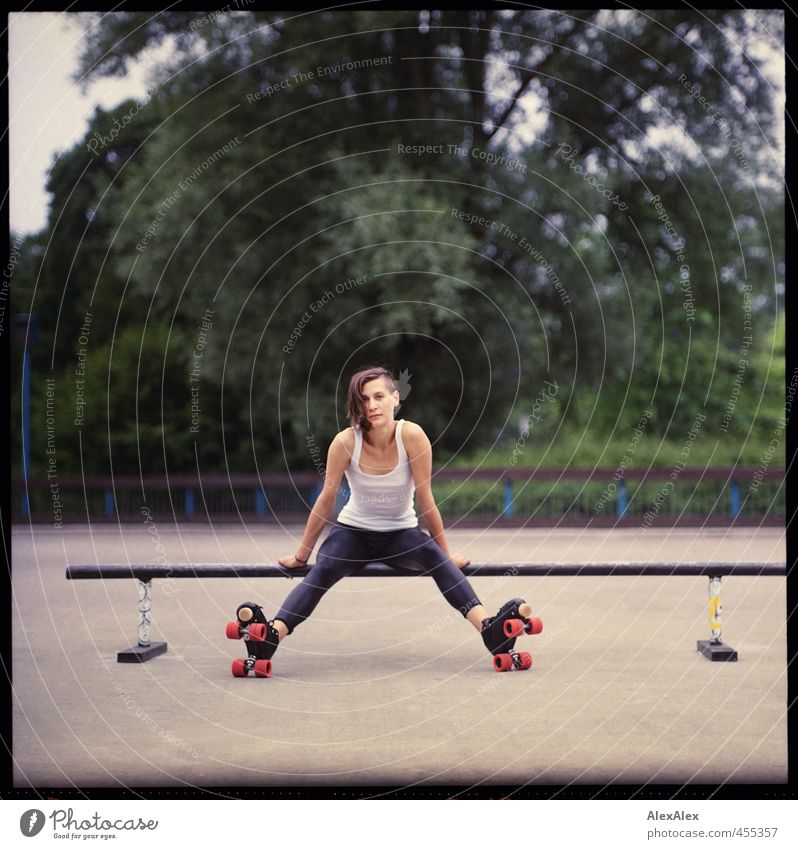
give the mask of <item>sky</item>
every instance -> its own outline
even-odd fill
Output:
[[[155,54],[134,66],[125,78],[99,80],[82,93],[79,84],[73,81],[84,31],[75,13],[20,13],[9,16],[9,80],[10,226],[14,234],[38,232],[46,225],[50,197],[45,191],[47,175],[57,154],[68,149],[85,135],[89,117],[98,104],[107,110],[129,97],[141,98],[147,90],[146,74],[156,58]]]
[[[89,117],[98,104],[108,110],[128,98],[143,98],[148,86],[148,74],[154,63],[171,51],[168,40],[158,51],[152,51],[133,65],[125,77],[96,80],[83,94],[78,83],[73,81],[85,26],[81,17],[73,13],[34,12],[9,15],[10,223],[14,234],[38,232],[46,225],[50,198],[45,190],[47,175],[56,157],[85,135]],[[514,126],[524,142],[528,142],[541,128],[545,120],[534,94],[522,103],[525,116]],[[755,58],[764,64],[771,79],[776,79],[780,92],[784,92],[782,56],[773,41],[761,41],[762,52]],[[510,93],[512,86],[508,83],[505,91],[499,84],[501,69],[493,77],[494,92]],[[783,156],[784,137],[782,131],[773,143]]]

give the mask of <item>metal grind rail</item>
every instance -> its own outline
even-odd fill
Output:
[[[786,577],[786,563],[728,562],[706,562],[684,563],[609,562],[584,564],[568,563],[495,563],[471,564],[461,570],[468,577],[512,576],[518,577],[617,576],[708,576],[710,640],[697,640],[697,650],[712,661],[736,661],[738,656],[735,650],[722,642],[722,626],[721,581],[724,576],[753,576]],[[176,564],[172,565],[136,564],[69,565],[66,570],[66,580],[133,579],[137,582],[139,622],[137,644],[117,654],[118,663],[144,662],[166,651],[166,642],[151,642],[151,586],[154,579],[253,578],[301,578],[308,574],[310,566],[292,570],[281,566],[254,564]],[[418,570],[394,567],[374,562],[354,572],[350,577],[392,577],[421,574]]]

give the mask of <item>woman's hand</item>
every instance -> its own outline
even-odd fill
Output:
[[[461,569],[470,564],[471,560],[467,556],[459,554],[451,554],[449,558],[454,565],[458,568]]]
[[[278,562],[281,565],[287,568],[300,568],[307,566],[307,562],[303,562],[297,559],[295,555],[289,555],[279,559]]]

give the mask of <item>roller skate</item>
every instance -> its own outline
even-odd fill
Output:
[[[520,598],[516,598],[504,603],[495,616],[484,619],[482,625],[482,637],[486,646],[494,657],[494,670],[500,672],[508,671],[512,669],[523,670],[529,669],[533,663],[530,653],[514,651],[516,639],[523,634],[534,635],[542,632],[543,624],[539,618],[530,616],[532,611],[530,605]]]
[[[234,677],[247,677],[251,671],[257,677],[270,677],[272,670],[271,658],[279,645],[280,637],[272,621],[267,620],[261,607],[254,603],[246,602],[238,606],[236,613],[237,621],[228,623],[226,627],[226,636],[231,639],[243,639],[249,656],[245,659],[237,659],[232,661],[232,673]]]

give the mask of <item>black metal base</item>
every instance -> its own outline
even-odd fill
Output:
[[[166,652],[167,648],[166,642],[154,642],[147,646],[137,645],[123,651],[118,652],[117,659],[119,663],[142,663],[156,656]]]
[[[739,659],[736,650],[721,642],[714,642],[710,640],[699,640],[697,643],[697,650],[710,660],[717,661],[735,662]]]

